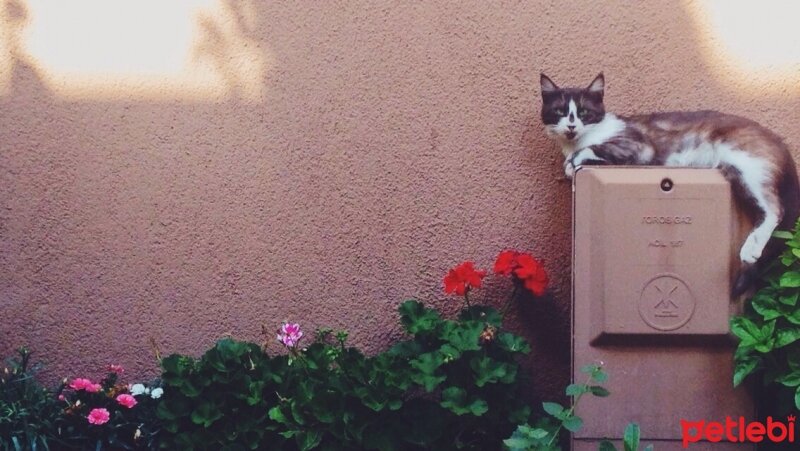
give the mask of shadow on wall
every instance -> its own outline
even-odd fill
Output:
[[[570,193],[561,176],[560,152],[540,133],[537,72],[544,70],[560,84],[584,85],[601,69],[607,74],[609,107],[621,113],[654,110],[713,108],[749,116],[785,134],[792,148],[800,148],[800,97],[783,80],[722,77],[708,51],[717,45],[695,12],[706,3],[598,2],[577,7],[559,2],[426,4],[316,3],[210,0],[175,3],[74,1],[66,7],[39,0],[5,0],[0,28],[0,269],[0,352],[27,343],[48,363],[51,375],[93,375],[110,362],[124,364],[135,377],[156,372],[147,339],[154,336],[164,352],[198,353],[223,334],[258,341],[261,323],[271,329],[284,320],[300,321],[307,330],[324,326],[349,329],[355,345],[381,350],[400,335],[394,309],[403,300],[414,296],[453,313],[460,303],[443,297],[440,280],[450,266],[468,258],[487,269],[502,248],[529,250],[543,259],[553,277],[552,302],[519,307],[509,326],[532,341],[534,352],[528,364],[536,379],[533,396],[557,398],[569,375]],[[497,282],[476,295],[498,306],[512,287]]]

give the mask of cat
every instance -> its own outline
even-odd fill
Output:
[[[782,246],[771,235],[777,229],[792,229],[800,214],[800,186],[794,162],[782,138],[752,120],[715,111],[669,112],[623,117],[606,112],[604,102],[605,79],[601,72],[586,88],[560,88],[542,72],[540,79],[542,102],[541,117],[546,133],[560,145],[565,158],[564,171],[567,178],[572,178],[577,168],[583,165],[640,165],[682,167],[719,168],[731,183],[737,199],[752,218],[754,226],[740,249],[741,267],[732,290],[733,298],[739,297],[751,288],[757,276],[780,252]]]

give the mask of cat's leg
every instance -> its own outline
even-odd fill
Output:
[[[771,193],[763,192],[764,188],[761,187],[762,192],[754,195],[759,205],[764,212],[763,219],[754,228],[748,236],[740,251],[740,258],[743,263],[752,264],[758,260],[776,228],[782,219],[782,209],[776,199],[772,199]]]
[[[592,147],[587,147],[575,151],[565,160],[564,167],[566,178],[572,179],[576,170],[583,165],[597,165],[610,164],[607,160],[597,155]]]
[[[746,239],[740,250],[740,258],[743,264],[750,265],[756,263],[761,256],[774,231],[783,218],[783,209],[775,187],[777,174],[769,162],[756,157],[739,155],[735,160],[729,163],[739,172],[741,185],[746,193],[753,201],[760,214],[760,220],[756,222],[755,226]]]

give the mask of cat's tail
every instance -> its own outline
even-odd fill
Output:
[[[778,188],[779,195],[783,209],[783,217],[775,230],[793,230],[800,216],[800,183],[795,165],[790,163],[782,175]],[[742,264],[733,286],[731,295],[735,299],[742,295],[755,286],[759,277],[781,253],[785,246],[784,241],[773,237],[768,242],[760,258],[753,264]]]

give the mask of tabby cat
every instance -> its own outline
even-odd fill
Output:
[[[755,277],[780,251],[780,244],[770,237],[775,229],[792,229],[800,213],[800,190],[795,164],[786,145],[780,137],[752,120],[715,111],[671,112],[624,117],[605,112],[604,104],[604,77],[601,72],[586,88],[559,88],[547,75],[541,74],[540,81],[543,101],[541,115],[547,134],[559,144],[565,157],[564,172],[569,179],[580,165],[654,165],[680,167],[720,168],[732,185],[738,201],[750,215],[755,225],[740,249],[741,268],[733,289],[733,296],[739,296],[751,286]]]

